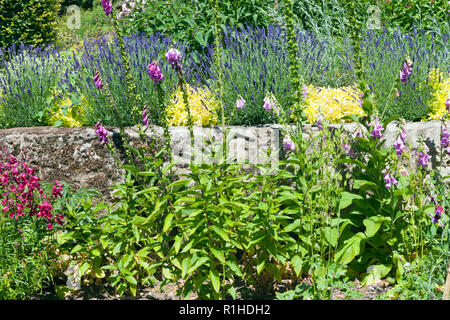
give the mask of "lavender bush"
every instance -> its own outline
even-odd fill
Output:
[[[430,90],[427,85],[427,76],[434,67],[443,72],[448,72],[449,68],[448,41],[448,34],[443,35],[444,44],[438,49],[434,41],[435,33],[427,34],[423,31],[415,30],[411,33],[403,34],[398,30],[391,35],[385,28],[383,31],[371,30],[365,32],[363,46],[365,60],[365,71],[367,82],[372,92],[379,111],[387,117],[400,113],[407,120],[416,121],[422,119],[430,111],[429,106],[431,95]],[[407,56],[409,63],[404,62]]]
[[[93,125],[100,119],[107,125],[116,125],[113,112],[105,95],[99,93],[93,82],[93,74],[98,71],[104,82],[108,87],[116,103],[123,119],[130,120],[123,125],[132,125],[132,119],[128,117],[133,107],[127,99],[124,69],[121,63],[117,39],[108,40],[103,38],[84,42],[84,52],[80,59],[73,57],[72,68],[77,76],[74,80],[66,77],[62,80],[71,92],[77,92],[87,97],[90,107],[88,111],[86,124]],[[148,75],[147,66],[154,61],[162,61],[164,58],[163,54],[172,46],[172,40],[159,34],[149,35],[135,35],[124,39],[126,50],[130,60],[130,65],[136,84],[138,93],[150,107],[156,99],[156,88],[153,80]],[[162,73],[169,88],[175,88],[177,83],[176,76],[168,64],[161,64]],[[187,77],[189,82],[200,82],[199,76],[194,69],[189,68],[190,60],[182,62],[187,66]],[[156,123],[160,123],[160,113],[153,107],[150,115]],[[176,47],[184,54],[188,47],[180,43],[175,43]],[[166,97],[172,92],[165,92]]]
[[[223,102],[229,117],[233,116],[230,120],[232,124],[252,125],[276,122],[274,115],[266,112],[263,107],[264,99],[271,92],[282,106],[287,106],[291,92],[289,80],[289,60],[287,54],[287,43],[284,30],[271,24],[267,29],[247,26],[242,29],[228,27],[223,36],[223,48],[222,61],[220,69],[207,63],[214,60],[214,46],[208,46],[208,53],[198,65],[207,74],[202,78],[209,79],[206,84],[213,90],[220,71],[223,75]],[[297,38],[299,49],[298,53],[301,64],[300,75],[308,83],[320,83],[327,66],[323,65],[321,61],[325,50],[325,43],[320,41],[311,33],[297,33]],[[236,103],[241,97],[246,101],[245,107],[235,112]]]
[[[0,127],[16,127],[42,125],[46,110],[49,103],[48,100],[52,90],[58,87],[59,80],[61,75],[69,76],[69,70],[67,67],[67,57],[57,47],[51,46],[43,48],[22,45],[17,47],[14,45],[8,49],[0,49]]]

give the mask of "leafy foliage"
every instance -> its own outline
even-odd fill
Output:
[[[41,1],[37,0],[24,1],[0,0],[0,47],[9,47],[15,43],[19,44],[22,42],[27,45],[40,46],[45,46],[56,39],[56,33],[55,29],[57,14],[61,5],[60,0]]]

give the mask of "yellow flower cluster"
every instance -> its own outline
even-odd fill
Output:
[[[200,88],[194,88],[188,85],[186,87],[188,94],[188,99],[193,125],[203,126],[214,125],[218,123],[218,117],[217,112],[219,105],[218,101],[214,98],[212,92],[206,89]],[[188,123],[187,114],[183,98],[183,92],[179,87],[174,93],[167,108],[167,121],[170,126],[186,126]]]
[[[342,117],[350,115],[356,115],[363,116],[364,112],[360,103],[360,91],[352,87],[332,88],[315,87],[312,85],[308,85],[304,91],[306,98],[304,102],[305,113],[307,117],[307,121],[310,123],[316,122],[320,116],[324,119],[332,123],[338,123]]]
[[[53,98],[51,102],[51,106],[47,113],[45,121],[49,125],[54,125],[58,123],[64,127],[81,127],[85,121],[85,111],[87,108],[88,103],[86,98],[83,96],[81,96],[81,102],[79,105],[75,105],[72,100],[68,97],[59,97],[60,91],[53,91],[52,94],[54,98]]]
[[[430,73],[428,79],[428,84],[432,92],[433,99],[430,104],[431,110],[430,114],[428,115],[428,119],[423,120],[440,120],[446,111],[445,103],[447,98],[450,98],[450,73],[445,78],[443,73],[438,71],[440,69],[433,69]]]

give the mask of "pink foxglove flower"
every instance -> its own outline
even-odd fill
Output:
[[[425,169],[427,164],[431,157],[425,152],[419,152],[418,162],[420,166],[422,166],[423,169]]]
[[[295,151],[295,145],[294,143],[288,135],[286,135],[283,140],[283,146],[285,149],[286,150]]]
[[[106,15],[109,16],[111,14],[112,10],[112,5],[111,1],[107,0],[101,0],[101,4],[104,10]]]
[[[173,48],[171,48],[166,54],[165,56],[169,63],[173,66],[179,66],[180,62],[181,54],[177,49]]]
[[[142,113],[143,120],[142,120],[145,126],[147,127],[149,126],[148,117],[146,113],[145,108]]]
[[[94,82],[96,86],[99,90],[102,90],[103,88],[103,84],[98,71],[96,71],[94,75]]]
[[[102,126],[101,125],[101,120],[99,120],[96,125],[97,130],[96,131],[95,133],[98,135],[98,140],[99,142],[103,142],[106,144],[108,144],[107,132],[105,128]]]
[[[164,74],[163,76],[162,71],[157,62],[151,62],[147,67],[147,72],[150,77],[154,82],[155,84],[159,82],[164,81],[165,79]]]
[[[446,111],[450,113],[450,98],[447,98],[445,103],[446,109]]]
[[[371,136],[373,140],[380,139],[383,137],[381,130],[383,130],[383,128],[380,122],[378,117],[369,125],[372,126],[373,126],[373,130],[371,132]]]
[[[405,146],[403,142],[403,141],[399,135],[393,145],[397,154],[397,155],[399,158],[405,149]]]
[[[236,103],[236,109],[238,110],[243,109],[245,104],[246,100],[243,99],[241,95],[240,97],[241,98],[237,100]]]

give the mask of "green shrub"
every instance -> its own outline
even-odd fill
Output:
[[[0,47],[9,47],[14,43],[18,43],[22,42],[28,45],[38,46],[42,46],[56,40],[56,33],[55,29],[57,13],[61,7],[60,0],[52,0],[44,1],[34,0],[26,1],[0,0]]]
[[[167,5],[167,1],[158,0],[154,1],[147,1],[143,8],[137,7],[128,17],[122,19],[125,29],[125,34],[138,33],[145,33],[149,34],[159,32],[174,39],[190,44],[192,49],[199,52],[208,43],[213,43],[214,17],[214,13],[211,4],[209,0],[188,1],[182,0],[174,0],[171,5]],[[262,26],[267,26],[269,22],[268,18],[265,14],[265,8],[270,5],[274,5],[275,1],[271,0],[267,1],[257,0],[246,1],[240,0],[228,0],[220,2],[220,10],[221,26],[224,30],[226,25],[241,27],[247,24]]]

